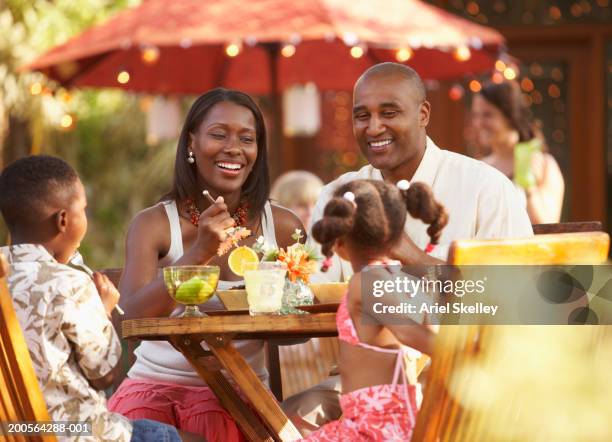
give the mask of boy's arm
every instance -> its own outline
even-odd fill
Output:
[[[113,383],[115,368],[120,365],[121,353],[121,345],[114,328],[107,316],[95,286],[88,276],[84,275],[78,279],[79,283],[74,285],[72,293],[64,298],[62,332],[73,347],[75,359],[85,376],[93,387],[97,389],[105,389]]]

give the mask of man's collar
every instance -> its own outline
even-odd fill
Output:
[[[422,159],[413,177],[409,182],[422,182],[431,186],[436,176],[439,163],[440,149],[427,135],[426,140],[426,148]],[[372,168],[372,179],[384,180],[382,173],[379,169]]]
[[[39,244],[18,244],[0,248],[0,252],[6,255],[9,264],[21,262],[57,262],[54,257],[50,254],[46,248]]]

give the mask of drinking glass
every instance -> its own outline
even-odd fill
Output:
[[[247,300],[249,307],[249,313],[252,315],[269,314],[278,314],[282,307],[283,290],[285,281],[286,270],[277,266],[271,266],[275,263],[263,263],[263,268],[251,269],[252,270],[245,269],[244,277],[247,294]]]
[[[534,153],[541,151],[542,148],[540,139],[535,138],[531,140],[519,143],[515,146],[514,153],[514,181],[516,184],[524,189],[528,189],[532,187],[536,184],[536,178],[532,170],[532,160]]]

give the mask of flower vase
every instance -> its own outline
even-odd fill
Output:
[[[282,304],[281,314],[304,314],[307,312],[296,308],[296,306],[309,305],[313,305],[314,301],[314,295],[310,287],[301,279],[298,278],[294,283],[288,277],[285,282]]]

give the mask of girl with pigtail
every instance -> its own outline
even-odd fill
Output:
[[[401,264],[390,259],[390,250],[400,240],[408,213],[428,225],[430,240],[429,250],[435,246],[448,219],[445,208],[434,199],[430,188],[422,183],[409,184],[404,179],[394,186],[381,181],[356,180],[339,187],[325,208],[323,218],[312,227],[313,238],[321,243],[324,255],[329,258],[335,253],[352,264],[354,274],[349,283],[348,290],[339,307],[336,318],[340,345],[340,357],[339,362],[343,393],[340,399],[343,414],[342,419],[328,424],[308,436],[307,441],[409,440],[416,421],[419,394],[416,379],[416,360],[422,353],[432,354],[434,333],[431,327],[408,317],[400,325],[384,323],[361,301],[372,298],[369,293],[362,298],[362,277],[367,270],[369,279],[385,280],[393,277],[391,266]]]

